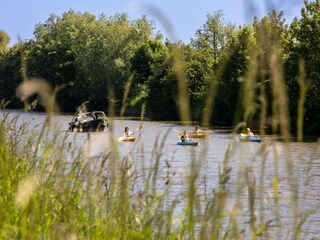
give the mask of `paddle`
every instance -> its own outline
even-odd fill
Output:
[[[213,133],[215,131],[213,130],[207,129],[209,130],[201,130],[205,133]]]
[[[139,127],[134,130],[135,131],[141,130],[143,127],[141,124]]]
[[[178,135],[183,135],[181,134],[183,133],[174,128],[173,130],[174,130],[180,134]]]

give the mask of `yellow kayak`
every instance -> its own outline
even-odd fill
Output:
[[[132,136],[128,137],[123,137],[122,141],[135,142],[136,138]]]
[[[186,134],[191,138],[200,138],[204,139],[206,138],[206,134],[202,133],[190,133],[192,132]],[[181,137],[183,134],[184,133],[175,129],[174,130],[178,132]]]
[[[190,133],[187,135],[191,138],[201,138],[205,139],[206,138],[206,134],[202,133]]]
[[[118,142],[124,141],[129,142],[135,142],[136,138],[133,136],[128,137],[124,136],[125,137],[119,137],[118,140],[117,138]]]

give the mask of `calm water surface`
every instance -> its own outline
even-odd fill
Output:
[[[133,170],[139,175],[144,171],[148,171],[148,167],[152,165],[156,155],[160,156],[159,183],[159,188],[165,188],[165,183],[169,178],[175,194],[183,196],[188,183],[188,178],[191,172],[191,161],[195,162],[200,170],[199,181],[206,177],[206,188],[199,183],[199,193],[218,188],[219,172],[222,168],[224,160],[228,151],[228,165],[231,169],[230,174],[230,180],[226,183],[230,194],[228,205],[231,209],[234,205],[238,189],[244,190],[240,193],[243,200],[244,215],[248,214],[248,208],[246,202],[248,195],[244,174],[249,173],[249,179],[257,186],[264,186],[258,188],[256,193],[257,201],[257,208],[264,209],[266,220],[273,220],[275,212],[273,205],[274,201],[274,193],[273,182],[276,176],[279,182],[279,212],[283,229],[280,235],[284,240],[289,236],[288,231],[292,225],[294,212],[291,207],[292,192],[296,192],[299,196],[298,204],[295,208],[302,212],[313,211],[304,226],[302,236],[306,239],[320,239],[320,153],[319,142],[292,142],[288,143],[273,141],[270,137],[266,137],[263,143],[240,142],[237,134],[208,134],[206,139],[199,139],[199,147],[176,145],[179,138],[177,131],[187,130],[191,131],[193,126],[181,126],[176,124],[163,122],[142,122],[143,128],[136,131],[137,142],[117,142],[117,138],[123,135],[124,128],[128,126],[131,130],[139,129],[140,121],[111,119],[112,131],[108,130],[100,133],[76,133],[68,132],[68,122],[72,120],[72,115],[62,115],[53,117],[52,134],[57,131],[67,134],[67,141],[75,148],[84,149],[89,158],[99,157],[113,150],[114,146],[117,147],[121,158],[129,156],[132,162]],[[11,118],[19,114],[18,125],[25,122],[29,124],[30,129],[40,129],[45,119],[45,115],[41,114],[10,112]]]

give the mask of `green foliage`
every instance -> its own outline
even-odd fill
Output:
[[[76,60],[79,66],[79,70],[83,75],[83,82],[86,82],[90,104],[98,108],[105,108],[107,97],[107,90],[110,88],[114,89],[116,101],[123,98],[124,87],[130,75],[130,71],[131,67],[130,60],[138,47],[144,43],[151,35],[149,24],[146,19],[130,22],[125,14],[117,15],[108,19],[101,19],[95,23],[94,29],[91,33],[90,38],[84,39],[84,43],[80,44],[79,53]]]
[[[232,35],[235,30],[235,26],[230,23],[225,23],[224,15],[222,11],[218,11],[208,15],[205,23],[201,29],[197,30],[196,35],[196,39],[193,39],[191,43],[194,47],[201,49],[205,49],[209,50],[211,54],[213,54],[215,60],[218,61],[226,46],[230,36]]]
[[[281,112],[287,116],[287,110],[284,108],[274,106],[279,104],[275,91],[271,91],[280,88],[275,86],[281,83],[282,73],[275,73],[273,69],[278,66],[273,66],[276,57],[280,63],[280,58],[284,58],[283,44],[287,39],[287,27],[283,18],[283,12],[277,13],[273,11],[259,21],[256,17],[253,26],[253,33],[254,39],[249,42],[254,46],[248,53],[250,57],[249,74],[245,77],[250,79],[250,81],[243,81],[250,84],[245,84],[241,94],[245,101],[243,101],[244,117],[244,121],[251,123],[260,117],[260,128],[262,129],[266,128],[266,119],[269,119],[268,127],[270,127],[270,119],[273,119],[273,129],[278,129],[279,121],[275,120]]]
[[[319,113],[320,109],[318,104],[320,95],[320,77],[319,66],[320,62],[319,58],[320,50],[318,42],[320,30],[319,26],[320,22],[320,10],[319,1],[309,3],[305,2],[305,7],[301,10],[302,15],[300,19],[293,21],[290,27],[291,41],[287,43],[288,57],[286,60],[286,78],[288,86],[290,90],[290,101],[292,121],[292,125],[296,128],[296,124],[299,94],[301,88],[298,87],[298,81],[299,75],[304,73],[299,73],[299,63],[303,60],[305,66],[305,77],[308,83],[308,90],[306,94],[304,125],[305,129],[309,132],[319,131],[320,127],[319,121],[320,123]]]
[[[9,48],[8,45],[10,41],[10,38],[8,34],[3,31],[0,30],[0,55],[5,53],[8,49]]]
[[[214,112],[212,118],[212,122],[215,124],[219,124],[232,125],[237,122],[241,121],[242,117],[243,107],[238,103],[242,102],[240,88],[241,90],[241,82],[247,71],[247,69],[250,59],[250,47],[254,46],[255,39],[253,39],[252,34],[253,30],[249,27],[244,27],[231,37],[224,53],[224,58],[227,62],[220,82],[217,89],[217,94],[216,101],[214,107]]]
[[[152,40],[150,39],[144,44],[139,48],[137,50],[134,54],[130,61],[131,63],[131,72],[134,74],[133,79],[133,86],[131,90],[131,97],[135,99],[135,105],[138,102],[142,102],[146,101],[149,95],[150,87],[150,79],[152,79],[157,71],[157,69],[162,67],[161,64],[166,61],[167,51],[168,51],[165,45],[159,40]],[[152,108],[148,111],[153,112],[158,110]]]
[[[134,54],[131,60],[131,72],[135,72],[134,82],[138,84],[147,84],[150,77],[157,66],[156,65],[161,63],[165,59],[167,52],[166,46],[162,42],[158,40],[149,40],[139,48]]]
[[[167,58],[162,64],[158,65],[153,75],[149,81],[149,94],[147,100],[147,108],[151,113],[152,118],[156,120],[173,120],[178,118],[178,114],[176,105],[177,103],[177,82],[176,77],[172,71],[169,64],[171,59]]]
[[[116,14],[115,16],[107,18],[103,15],[98,18],[88,13],[81,14],[70,10],[61,16],[51,15],[45,23],[38,24],[34,32],[35,39],[28,42],[23,50],[25,55],[28,68],[27,72],[29,77],[39,77],[47,79],[54,87],[59,86],[65,86],[58,94],[58,102],[61,107],[62,111],[72,111],[83,102],[89,101],[89,106],[93,108],[107,109],[108,96],[107,95],[108,89],[113,88],[115,92],[116,101],[121,99],[125,83],[130,74],[131,65],[130,60],[137,48],[152,37],[152,24],[144,17],[134,21],[130,21],[126,14]],[[9,74],[4,70],[8,62],[3,55],[3,63],[2,67],[5,78],[12,78],[12,74]],[[13,90],[18,84],[10,84]],[[19,67],[20,63],[13,67]],[[10,65],[9,69],[13,69]]]
[[[186,71],[186,75],[188,80],[188,91],[190,95],[190,103],[193,120],[201,120],[205,103],[205,100],[207,96],[210,81],[213,76],[214,57],[209,52],[202,49],[193,49],[189,47],[183,48],[184,62],[185,67]]]
[[[0,95],[2,100],[10,101],[10,108],[17,108],[22,106],[22,105],[19,99],[17,99],[15,91],[17,86],[21,83],[22,79],[22,74],[21,57],[21,53],[26,45],[26,43],[21,43],[9,49],[5,54],[0,56]]]

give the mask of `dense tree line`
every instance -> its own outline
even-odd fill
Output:
[[[318,43],[320,34],[320,5],[318,0],[313,3],[306,3],[301,12],[301,19],[295,18],[292,23],[287,24],[282,13],[273,11],[261,19],[255,18],[252,24],[244,26],[237,26],[226,22],[221,11],[208,14],[206,21],[189,44],[170,42],[157,33],[153,23],[144,16],[134,21],[130,20],[126,14],[119,14],[109,17],[102,15],[97,17],[88,13],[69,11],[60,16],[51,15],[45,23],[38,24],[34,31],[34,39],[18,43],[12,47],[8,47],[9,36],[0,30],[0,98],[9,102],[8,108],[22,108],[22,104],[15,94],[16,88],[22,81],[32,77],[46,78],[52,86],[61,88],[56,96],[61,111],[72,112],[83,103],[87,103],[89,109],[108,110],[111,103],[115,106],[116,112],[120,113],[123,106],[127,106],[127,113],[140,113],[142,106],[146,106],[146,115],[155,120],[198,120],[205,124],[235,125],[242,121],[250,124],[264,116],[263,124],[269,124],[268,118],[281,112],[291,120],[291,130],[295,131],[303,118],[303,127],[305,131],[320,131],[320,125],[320,56],[320,47]],[[284,94],[288,102],[287,109],[274,99],[280,99],[277,89],[284,83]],[[184,116],[180,109],[189,114],[189,118]]]

